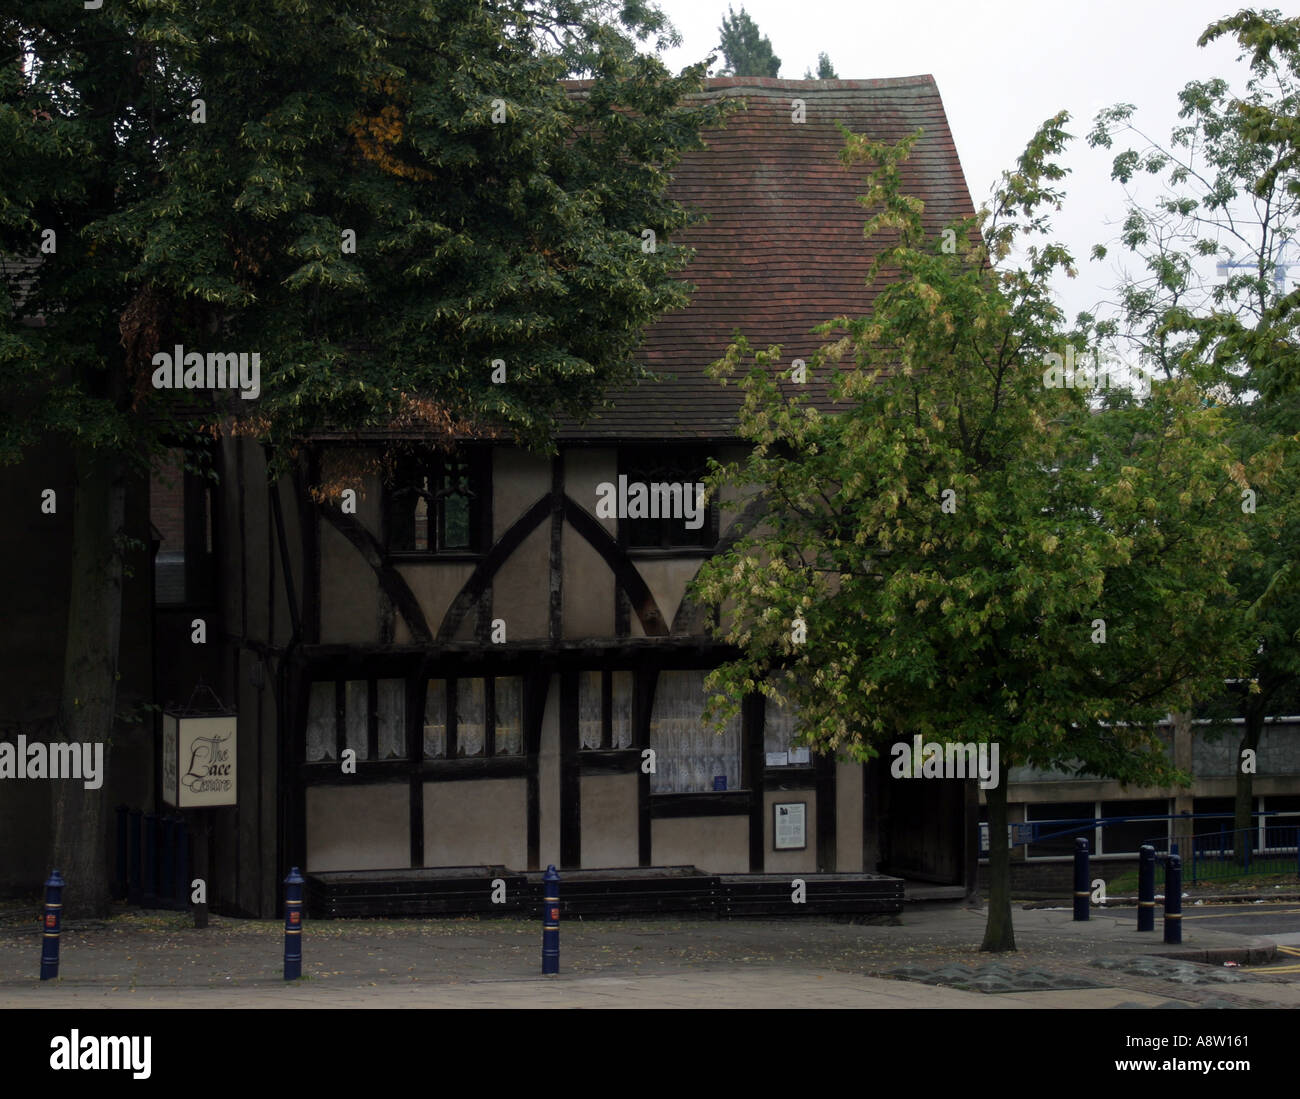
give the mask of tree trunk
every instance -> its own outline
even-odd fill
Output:
[[[1016,950],[1012,920],[1010,876],[1010,851],[1007,832],[1007,788],[1009,765],[1003,760],[999,760],[998,784],[986,792],[989,814],[989,907],[985,935],[980,951],[1000,952]]]
[[[1244,708],[1244,730],[1239,752],[1235,761],[1236,783],[1234,813],[1234,834],[1236,862],[1244,865],[1248,855],[1254,848],[1253,788],[1254,766],[1248,771],[1243,769],[1243,752],[1248,749],[1256,753],[1263,734],[1266,705],[1247,704]]]
[[[126,477],[124,460],[116,455],[78,447],[75,458],[76,478],[71,569],[63,680],[56,739],[85,744],[104,744],[99,788],[87,789],[83,780],[61,779],[52,782],[52,845],[50,867],[59,869],[67,883],[64,895],[64,915],[71,918],[105,915],[110,897],[107,835],[111,738],[114,730],[122,601]]]

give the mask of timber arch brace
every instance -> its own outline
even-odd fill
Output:
[[[616,583],[627,595],[647,636],[667,636],[669,632],[667,624],[649,588],[624,549],[596,518],[565,494],[561,499],[560,510],[573,529],[599,554],[613,572]],[[441,641],[450,640],[471,608],[480,598],[495,574],[525,539],[551,515],[556,494],[548,494],[539,499],[502,534],[466,582],[449,607],[438,630],[437,638]]]
[[[433,637],[418,600],[404,579],[394,566],[373,534],[355,517],[345,514],[333,503],[323,502],[318,505],[321,513],[339,533],[352,544],[375,573],[380,587],[404,620],[413,639],[420,642],[431,642]]]
[[[714,550],[714,555],[724,553],[733,548],[743,534],[758,524],[767,509],[766,503],[761,496],[753,498],[729,525],[726,531],[720,538]],[[705,632],[707,609],[690,598],[688,585],[687,592],[683,597],[675,615],[672,625],[672,634],[697,634]],[[692,580],[699,576],[698,569]]]

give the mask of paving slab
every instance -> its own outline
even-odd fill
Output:
[[[1199,959],[1218,953],[1254,963],[1293,960],[1267,939],[1189,923],[1181,948],[1166,947],[1158,933],[1137,934],[1132,914],[1105,913],[1076,924],[1067,910],[1014,911],[1017,952],[980,954],[986,912],[977,906],[933,904],[907,910],[896,926],[819,919],[564,921],[560,978],[540,977],[540,928],[536,921],[505,919],[354,920],[309,921],[304,931],[303,980],[283,982],[281,923],[213,917],[210,927],[197,931],[186,914],[126,910],[109,919],[70,924],[64,931],[60,980],[37,981],[41,935],[29,913],[0,920],[0,1007],[746,1007],[1003,1008],[1153,1006],[1164,1002],[1203,1007],[1216,1000],[1235,1007],[1300,1006],[1300,972],[1269,974],[1209,967]],[[1197,956],[1195,961],[1151,957],[1172,950]]]

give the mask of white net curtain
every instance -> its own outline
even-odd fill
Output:
[[[485,708],[484,681],[480,679],[459,679],[457,683],[456,698],[457,727],[456,734],[457,757],[480,757],[484,752]]]
[[[603,673],[597,669],[579,672],[579,747],[584,750],[601,749],[602,743]],[[633,673],[626,670],[614,670],[610,675],[611,707],[611,726],[610,747],[614,749],[626,749],[632,746],[632,711]]]
[[[447,689],[446,681],[442,679],[428,680],[427,687],[423,731],[423,754],[425,759],[440,759],[445,757],[446,751]]]
[[[518,677],[504,677],[495,679],[495,754],[500,755],[521,755],[523,751],[522,732],[522,679]]]
[[[380,759],[398,759],[406,756],[406,682],[400,679],[379,679],[377,683],[377,696],[378,751]]]
[[[579,672],[579,749],[600,749],[602,740],[602,674],[598,669]]]
[[[726,790],[741,789],[741,735],[739,714],[719,733],[702,721],[705,697],[704,686],[705,671],[669,670],[659,673],[650,723],[650,744],[656,753],[656,771],[651,777],[651,790],[655,793],[681,793],[713,790],[715,776],[726,776]]]
[[[334,760],[336,755],[335,685],[334,681],[316,681],[311,684],[309,699],[306,744],[306,762],[315,762],[327,759]]]

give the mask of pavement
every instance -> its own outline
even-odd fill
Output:
[[[1067,908],[1014,908],[1016,952],[980,954],[986,911],[960,902],[910,906],[896,924],[839,922],[825,919],[563,921],[559,977],[540,977],[540,927],[537,921],[477,919],[307,921],[302,980],[282,980],[282,923],[213,917],[208,928],[195,930],[189,914],[123,909],[107,920],[67,924],[62,935],[60,978],[38,981],[41,938],[29,905],[0,913],[0,1008],[261,1008],[779,1007],[784,1008],[1257,1008],[1300,1007],[1300,944],[1300,918],[1278,904],[1251,905],[1259,927],[1295,928],[1295,934],[1254,934],[1211,916],[1185,920],[1182,946],[1166,946],[1160,931],[1137,934],[1133,910],[1094,911],[1089,921],[1075,923]]]

